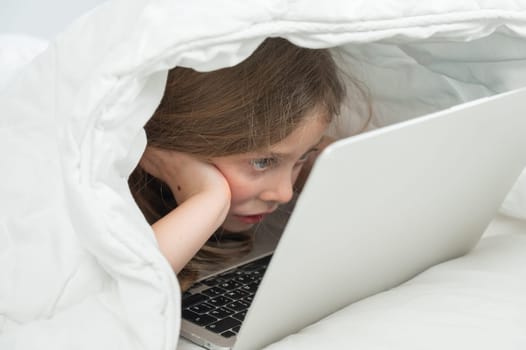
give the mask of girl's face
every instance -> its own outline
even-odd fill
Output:
[[[273,145],[265,152],[258,152],[238,154],[224,157],[213,158],[212,162],[224,176],[229,184],[231,192],[231,203],[230,210],[223,225],[224,229],[233,232],[245,231],[264,219],[265,216],[276,210],[278,206],[291,200],[293,195],[293,186],[304,164],[315,152],[327,127],[325,120],[318,112],[313,112],[300,127],[280,142]]]

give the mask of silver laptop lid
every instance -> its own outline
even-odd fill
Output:
[[[466,253],[477,241],[526,163],[526,90],[520,90],[454,107],[444,111],[339,141],[327,148],[319,157],[298,202],[240,331],[234,349],[239,350],[260,348],[298,330],[351,303],[402,283],[430,266]]]

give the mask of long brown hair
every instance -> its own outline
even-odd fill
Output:
[[[329,123],[339,112],[345,89],[339,77],[335,64],[328,50],[300,48],[281,38],[267,38],[251,56],[236,66],[209,72],[198,72],[189,68],[176,67],[169,72],[165,93],[159,106],[145,126],[148,145],[171,150],[185,152],[204,159],[262,150],[286,138],[314,108],[321,108]],[[200,270],[211,264],[216,264],[231,256],[242,254],[251,248],[251,238],[249,234],[223,232],[214,235],[178,275],[184,290]],[[135,200],[151,225],[177,206],[167,185],[137,167],[130,177],[129,184]]]

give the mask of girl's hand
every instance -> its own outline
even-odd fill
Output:
[[[223,223],[230,208],[231,191],[227,181],[220,171],[213,165],[197,159],[187,154],[148,146],[140,162],[140,166],[148,173],[166,183],[170,188],[177,202],[178,206],[151,226],[153,230],[162,253],[170,263],[174,271],[178,273],[204,244],[208,239]]]
[[[180,152],[148,146],[140,162],[140,166],[148,173],[166,183],[170,188],[178,204],[181,204],[189,198],[199,193],[211,191],[216,193],[222,193],[224,197],[228,197],[229,202],[230,190],[227,181],[217,168],[211,164],[200,160],[190,155]]]

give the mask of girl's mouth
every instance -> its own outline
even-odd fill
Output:
[[[264,219],[265,215],[263,214],[258,214],[256,215],[250,215],[246,216],[236,215],[235,216],[238,220],[244,223],[251,224],[255,224],[260,222]]]

